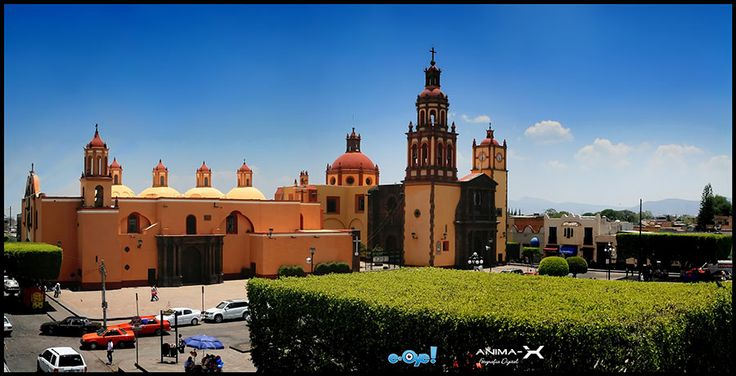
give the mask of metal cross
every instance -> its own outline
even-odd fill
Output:
[[[434,56],[436,52],[433,46],[432,49],[430,51],[432,55],[432,59],[430,60],[434,61]]]

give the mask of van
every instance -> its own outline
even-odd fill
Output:
[[[216,307],[208,309],[202,313],[202,319],[205,321],[212,321],[219,323],[227,319],[247,319],[249,314],[248,300],[244,299],[233,299],[231,300],[225,300],[219,303]]]

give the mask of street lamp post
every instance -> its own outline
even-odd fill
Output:
[[[103,328],[107,328],[107,304],[105,296],[106,291],[105,286],[106,271],[104,261],[104,259],[101,259],[101,263],[99,269],[101,274],[102,286],[102,304],[101,304],[103,311]]]
[[[468,262],[469,266],[473,266],[473,270],[477,271],[481,270],[483,263],[483,257],[479,256],[477,252],[473,252],[473,254],[469,257]]]
[[[605,249],[606,256],[607,272],[607,279],[610,280],[610,266],[612,254],[615,249],[610,241]]]
[[[359,255],[360,257],[359,248],[360,240],[358,235],[357,234],[354,230],[353,235],[353,242],[355,247],[354,252],[353,272],[354,271],[360,271],[360,260]]]
[[[311,255],[306,258],[306,261],[309,265],[310,263],[310,274],[313,274],[314,268],[314,255],[316,251],[317,250],[313,247],[310,247],[309,250],[310,254]]]

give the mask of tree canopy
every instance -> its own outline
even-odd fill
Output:
[[[702,195],[699,213],[697,218],[696,229],[699,231],[706,231],[708,227],[714,224],[714,220],[715,212],[714,202],[715,202],[711,184],[709,182],[704,188]]]

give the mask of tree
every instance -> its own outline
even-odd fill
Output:
[[[582,216],[595,216],[596,214],[597,213],[587,212],[585,213],[583,213]]]
[[[587,261],[581,257],[577,256],[573,256],[566,259],[569,267],[569,272],[573,274],[573,278],[575,279],[577,274],[583,274],[587,273],[588,267]]]
[[[713,225],[715,213],[714,204],[715,199],[712,191],[712,187],[709,182],[704,188],[702,195],[699,213],[697,219],[696,230],[701,231],[706,231],[709,225]]]
[[[548,215],[551,218],[556,218],[558,214],[557,210],[553,208],[549,208],[544,211],[544,214]]]
[[[714,209],[715,215],[719,215],[726,216],[731,215],[732,211],[732,203],[725,197],[720,195],[716,195],[713,197]]]

